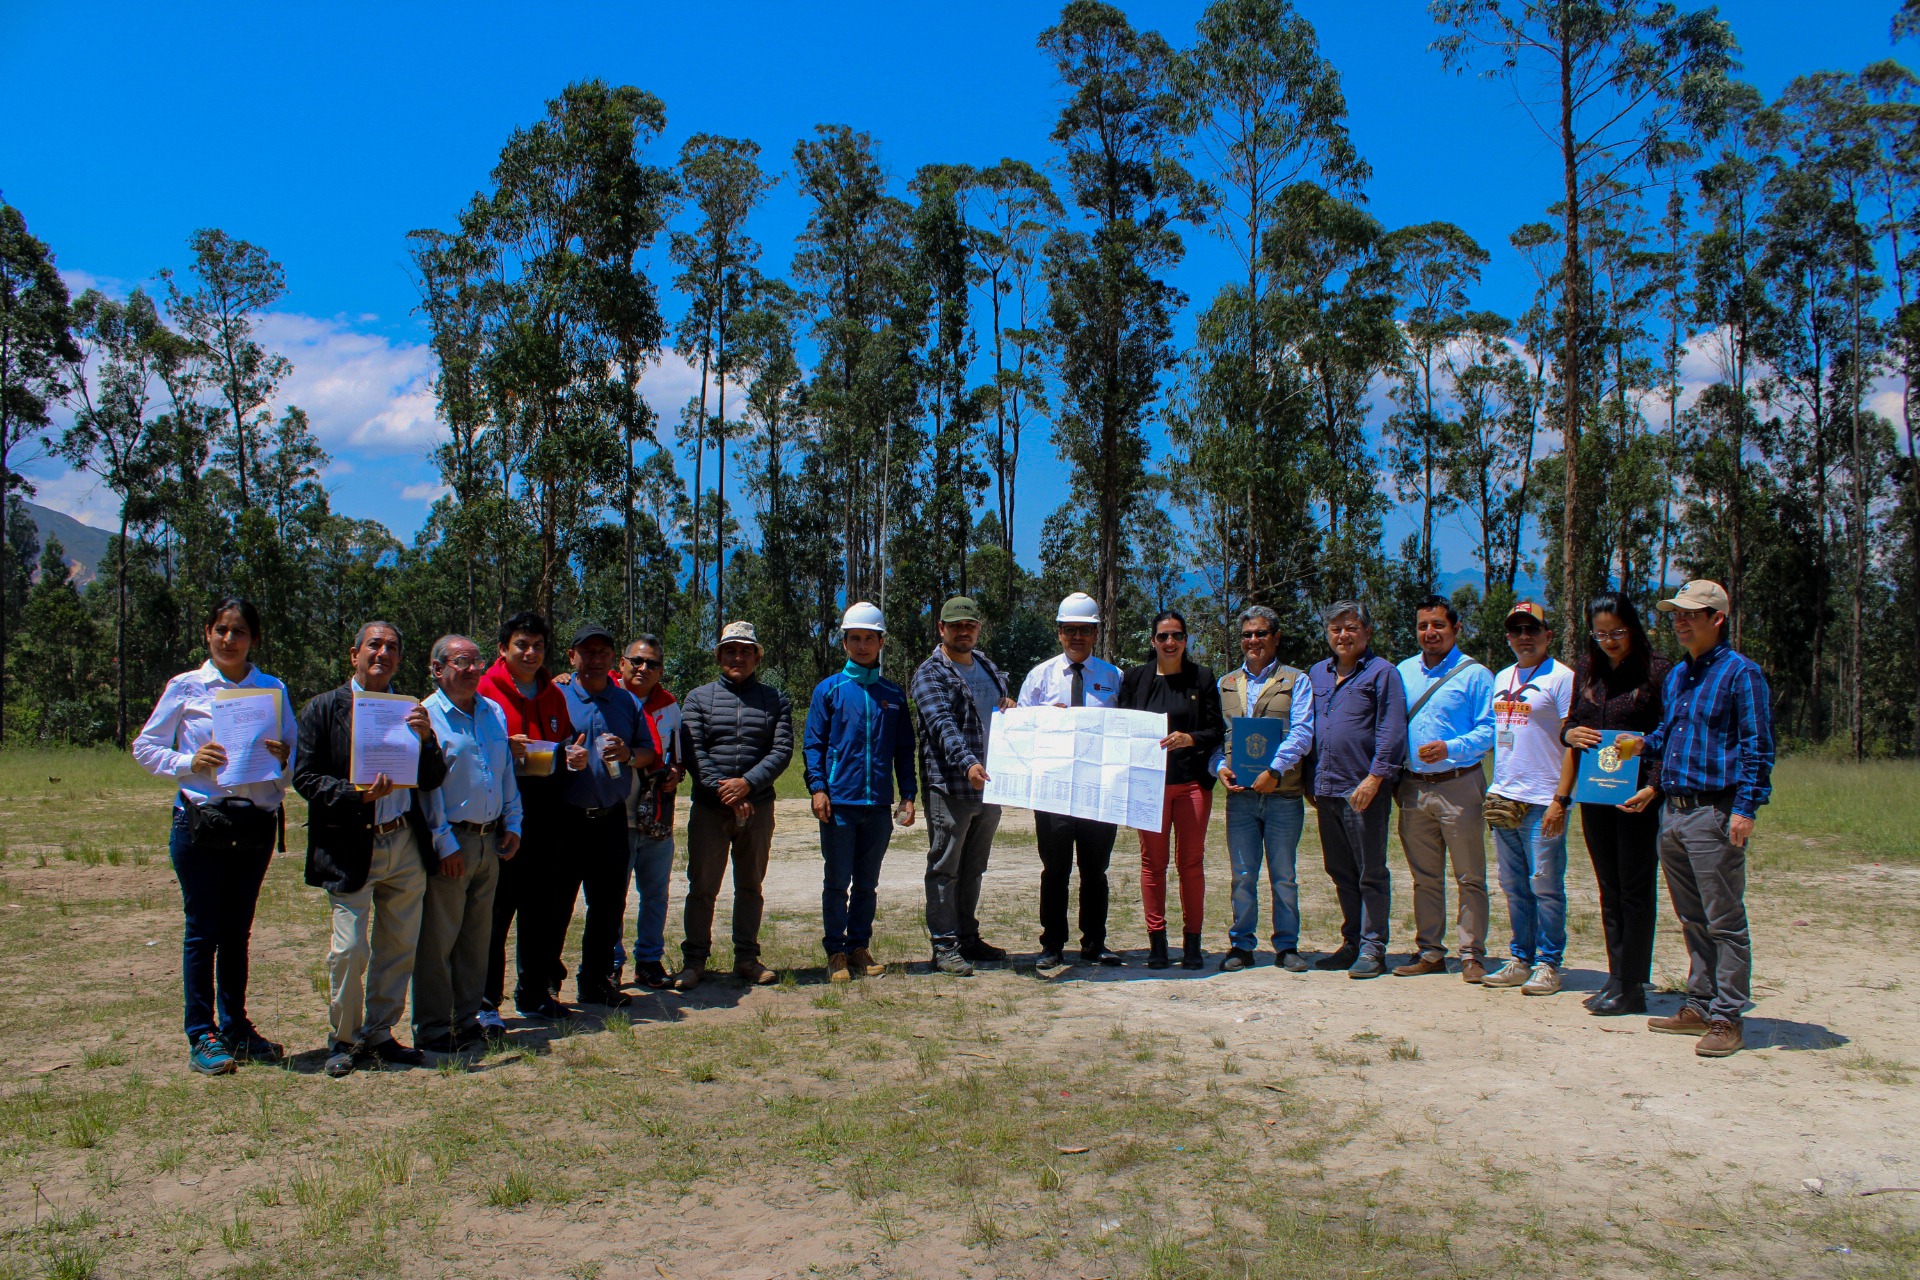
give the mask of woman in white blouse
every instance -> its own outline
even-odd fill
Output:
[[[297,735],[294,713],[284,684],[250,664],[249,652],[263,635],[257,609],[245,599],[230,597],[217,601],[207,615],[205,637],[209,658],[202,666],[170,680],[131,750],[136,761],[153,775],[175,780],[180,788],[174,803],[170,853],[184,901],[183,980],[191,1069],[213,1076],[234,1071],[237,1060],[274,1061],[282,1055],[280,1046],[260,1036],[246,1015],[248,945],[258,894],[272,854]],[[242,783],[234,775],[261,776],[260,762],[230,761],[227,750],[214,739],[213,704],[230,690],[270,692],[276,704],[271,714],[278,728],[258,744],[279,766],[278,775]]]

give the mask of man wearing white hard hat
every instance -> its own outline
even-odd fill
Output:
[[[1117,833],[1116,824],[1036,810],[1035,817],[1038,853],[1042,864],[1040,899],[1041,933],[1038,967],[1062,967],[1068,934],[1067,907],[1070,876],[1076,864],[1080,872],[1078,924],[1081,938],[1081,958],[1084,963],[1117,966],[1125,961],[1107,946],[1109,899],[1108,868]],[[1077,591],[1061,600],[1055,620],[1062,653],[1035,667],[1024,680],[1018,701],[1022,705],[1112,707],[1120,691],[1121,671],[1091,652],[1098,638],[1100,619],[1096,600]]]
[[[822,914],[830,982],[845,982],[854,976],[880,976],[886,967],[870,953],[877,885],[894,820],[911,827],[915,817],[915,742],[904,690],[880,675],[886,625],[880,608],[861,600],[848,608],[842,618],[842,644],[848,658],[842,670],[818,684],[813,693],[803,739],[804,770],[813,812],[819,822],[823,862]],[[896,777],[901,797],[897,809],[892,807]]]

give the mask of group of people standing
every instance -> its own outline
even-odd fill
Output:
[[[1090,596],[1070,594],[1056,612],[1060,651],[1014,687],[979,647],[984,618],[966,596],[943,604],[935,647],[904,690],[880,674],[886,621],[875,605],[856,601],[841,619],[845,666],[813,689],[801,747],[822,856],[822,943],[833,983],[885,972],[871,950],[879,879],[892,830],[926,816],[925,914],[935,970],[963,976],[1008,954],[982,938],[977,907],[1001,812],[982,798],[993,713],[1017,705],[1125,707],[1167,716],[1165,793],[1158,830],[1138,832],[1149,969],[1169,967],[1168,871],[1178,878],[1182,968],[1204,968],[1205,837],[1217,785],[1225,787],[1233,915],[1223,972],[1255,965],[1262,876],[1270,888],[1273,962],[1291,972],[1344,969],[1355,979],[1386,973],[1390,895],[1386,832],[1394,799],[1415,896],[1415,951],[1395,976],[1447,973],[1447,861],[1457,889],[1459,972],[1467,982],[1543,996],[1557,993],[1566,940],[1565,831],[1579,756],[1619,729],[1611,750],[1639,759],[1640,789],[1620,806],[1582,805],[1582,824],[1599,883],[1611,977],[1586,1003],[1599,1016],[1645,1011],[1654,932],[1656,867],[1663,865],[1692,962],[1686,1004],[1652,1029],[1698,1036],[1705,1057],[1737,1052],[1751,971],[1744,900],[1744,845],[1768,793],[1773,750],[1767,688],[1759,669],[1725,643],[1726,593],[1696,581],[1661,605],[1688,657],[1674,665],[1655,654],[1631,600],[1609,593],[1590,604],[1588,652],[1574,671],[1551,657],[1553,629],[1537,603],[1516,604],[1504,627],[1516,662],[1496,675],[1458,649],[1459,616],[1437,595],[1417,609],[1419,652],[1395,668],[1371,652],[1372,620],[1363,603],[1340,601],[1324,612],[1330,656],[1301,671],[1278,661],[1279,617],[1258,605],[1239,617],[1242,665],[1220,677],[1188,655],[1186,621],[1171,609],[1152,620],[1152,659],[1124,671],[1094,655],[1102,618]],[[285,687],[250,662],[263,625],[250,602],[228,597],[208,612],[205,664],[170,681],[132,750],[144,768],[178,782],[170,849],[186,912],[182,968],[191,1067],[209,1075],[282,1055],[246,1015],[247,940],[290,783],[310,804],[306,876],[330,901],[328,1075],[463,1051],[505,1031],[508,933],[515,941],[513,1008],[526,1019],[566,1017],[559,993],[571,975],[577,1002],[620,1008],[628,959],[641,986],[692,990],[708,970],[716,899],[731,868],[733,973],[752,985],[776,981],[759,954],[776,780],[792,761],[795,734],[787,695],[757,677],[763,651],[751,622],[727,623],[714,650],[720,677],[678,699],[660,685],[666,655],[658,637],[579,627],[560,676],[549,673],[550,625],[535,612],[502,623],[491,662],[471,637],[443,635],[429,653],[434,691],[405,717],[420,746],[415,785],[351,781],[353,694],[390,692],[403,641],[391,622],[367,622],[350,647],[351,679],[293,712]],[[1107,935],[1115,824],[1037,811],[1041,971],[1065,968],[1074,873],[1081,963],[1123,966]],[[279,780],[223,787],[210,707],[225,689],[277,690]],[[1342,916],[1342,945],[1311,964],[1301,955],[1296,854],[1310,800]],[[670,975],[664,953],[677,792],[691,773],[681,967]],[[1235,774],[1227,725],[1241,715],[1278,719],[1287,730],[1257,776]],[[1489,971],[1485,832],[1491,824],[1512,933],[1509,961]],[[564,945],[581,895],[587,903],[580,952],[569,976]],[[631,956],[621,938],[630,884],[639,901]],[[410,995],[413,1046],[395,1038]]]

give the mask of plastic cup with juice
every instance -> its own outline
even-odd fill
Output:
[[[516,773],[523,776],[545,777],[555,772],[558,743],[550,741],[530,740],[526,744],[526,759],[516,765]]]

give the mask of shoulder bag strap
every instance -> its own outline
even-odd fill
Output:
[[[1465,659],[1436,681],[1432,682],[1410,709],[1407,716],[1409,722],[1418,715],[1420,711],[1437,692],[1454,677],[1466,669],[1481,665],[1471,659]]]

